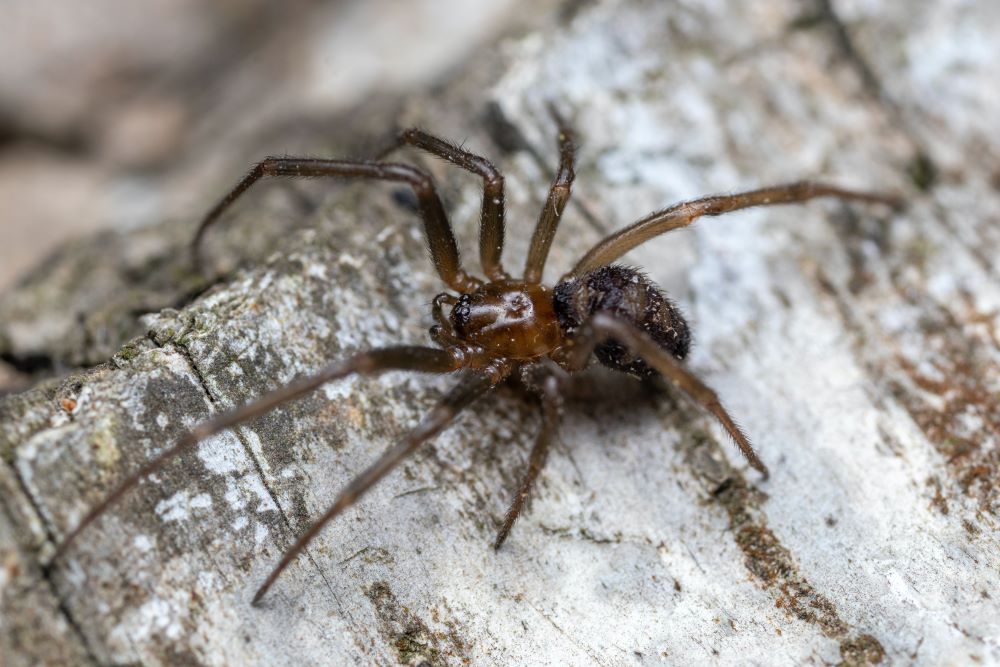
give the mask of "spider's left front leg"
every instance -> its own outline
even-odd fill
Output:
[[[361,352],[329,365],[315,374],[303,377],[243,405],[219,414],[197,426],[174,444],[167,447],[154,458],[122,481],[98,504],[85,514],[82,520],[65,536],[52,557],[51,562],[58,560],[81,533],[140,482],[159,470],[171,460],[192,449],[201,441],[215,434],[248,421],[290,401],[297,400],[325,384],[354,374],[372,375],[391,370],[399,370],[439,374],[450,373],[470,366],[475,362],[460,348],[440,349],[416,346],[397,346]]]
[[[566,366],[571,369],[582,369],[597,346],[609,340],[613,340],[647,363],[697,403],[714,415],[732,438],[750,465],[767,477],[769,473],[767,468],[757,455],[748,438],[723,406],[717,394],[699,379],[668,352],[662,349],[649,335],[629,321],[614,316],[606,312],[598,312],[593,315],[580,329],[565,357]]]

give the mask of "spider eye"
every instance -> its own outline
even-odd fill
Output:
[[[465,334],[471,317],[471,299],[469,295],[462,295],[454,307],[451,313],[450,318],[456,333],[463,336]]]

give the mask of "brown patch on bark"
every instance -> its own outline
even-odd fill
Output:
[[[699,479],[710,491],[712,499],[726,511],[736,543],[743,553],[746,568],[775,597],[775,606],[795,618],[816,625],[826,637],[840,641],[843,664],[852,665],[877,664],[885,655],[884,649],[875,638],[867,634],[855,634],[850,626],[840,617],[835,604],[814,588],[799,570],[793,555],[781,542],[767,524],[766,516],[761,507],[766,498],[765,494],[748,484],[739,472],[730,466],[720,451],[720,445],[703,433],[695,432],[687,445],[683,445],[686,459]]]
[[[840,647],[842,659],[840,664],[844,667],[859,667],[878,664],[882,662],[886,656],[884,649],[878,641],[870,635],[865,634],[841,642]]]
[[[468,645],[458,634],[453,624],[445,622],[449,627],[448,632],[434,632],[413,612],[399,603],[387,582],[379,580],[364,592],[372,603],[379,622],[380,631],[395,649],[399,665],[416,665],[430,667],[439,665],[454,664],[455,659],[467,665],[470,661],[466,656]],[[435,623],[441,622],[438,610],[433,609],[430,614]]]
[[[877,222],[864,223],[849,214],[838,220],[835,229],[850,257],[850,275],[845,289],[838,287],[823,270],[817,271],[817,287],[833,298],[846,328],[854,333],[871,375],[887,379],[888,389],[946,461],[948,474],[928,482],[934,494],[930,504],[944,514],[948,513],[947,497],[956,493],[977,499],[980,511],[1000,514],[1000,354],[999,312],[981,312],[970,293],[959,290],[957,298],[947,303],[937,303],[927,292],[926,241],[918,241],[905,248],[892,249],[885,236],[885,225]],[[866,296],[853,289],[865,276],[884,274],[888,280],[882,289],[894,289],[907,307],[899,311],[907,320],[886,329],[879,311],[885,305],[880,301],[866,301]],[[864,255],[862,244],[875,244],[881,254],[877,260]],[[916,278],[902,267],[926,274]]]
[[[990,325],[984,332],[991,340],[995,335],[992,329],[993,318],[974,313],[960,321],[945,309],[939,309],[920,323],[927,340],[927,357],[918,362],[897,354],[895,360],[910,382],[893,382],[890,389],[928,439],[945,459],[951,477],[963,494],[977,500],[981,511],[996,514],[1000,503],[1000,449],[989,444],[1000,440],[1000,396],[997,391],[998,369],[982,339],[966,334],[966,326],[978,327],[988,321]],[[937,492],[933,504],[939,507]]]

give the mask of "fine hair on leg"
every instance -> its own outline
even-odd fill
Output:
[[[541,281],[545,265],[552,242],[565,208],[570,198],[572,184],[575,177],[575,149],[574,134],[568,123],[551,104],[548,109],[558,127],[558,141],[560,152],[560,164],[537,223],[532,237],[525,266],[524,281],[537,284]]]

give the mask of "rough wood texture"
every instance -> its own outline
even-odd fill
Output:
[[[282,578],[260,610],[248,606],[254,590],[287,545],[350,478],[434,402],[449,379],[394,375],[343,382],[208,442],[145,484],[81,538],[64,563],[42,570],[52,544],[116,481],[212,412],[235,406],[353,349],[424,338],[428,302],[437,290],[416,221],[379,186],[340,186],[268,260],[237,271],[188,305],[144,318],[149,334],[127,343],[107,365],[5,400],[0,444],[4,515],[3,652],[18,661],[71,659],[156,664],[434,664],[875,663],[1000,662],[997,464],[1000,428],[997,139],[990,123],[1000,112],[996,79],[998,11],[988,3],[910,2],[904,15],[885,14],[863,2],[745,3],[743,9],[623,0],[575,4],[559,28],[510,40],[433,95],[409,100],[399,122],[436,130],[496,158],[509,175],[509,266],[521,262],[556,150],[544,102],[555,101],[577,124],[582,142],[575,201],[552,248],[550,280],[604,233],[676,199],[811,176],[906,193],[912,205],[901,214],[828,202],[726,216],[648,244],[629,256],[676,297],[694,321],[697,344],[689,364],[715,387],[752,436],[773,473],[767,482],[748,471],[712,420],[674,394],[599,372],[580,377],[533,505],[499,554],[488,548],[539,423],[536,406],[511,389],[498,390],[334,524]],[[453,220],[471,250],[479,196],[474,179],[430,162],[451,195]],[[37,614],[60,632],[41,649],[29,642]],[[252,203],[229,222],[230,230],[257,227]],[[110,246],[100,262],[121,260]]]

